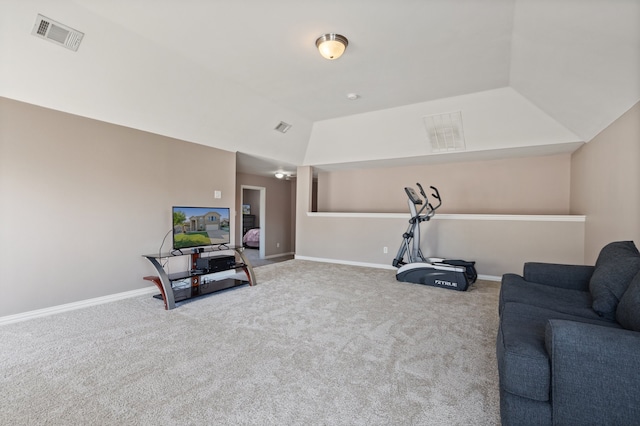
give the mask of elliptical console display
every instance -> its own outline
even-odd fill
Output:
[[[418,182],[417,185],[424,200],[419,196],[413,188],[405,187],[405,191],[408,197],[408,203],[411,214],[407,231],[403,235],[403,240],[396,256],[393,261],[393,266],[399,268],[396,277],[398,281],[415,283],[462,291],[466,291],[471,284],[475,283],[477,276],[475,262],[456,259],[447,259],[434,257],[424,258],[420,246],[420,223],[429,220],[435,215],[435,211],[442,205],[441,197],[437,188],[430,186],[433,191],[432,196],[438,203],[435,207],[430,203],[422,186]]]

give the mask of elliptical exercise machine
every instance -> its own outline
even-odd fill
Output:
[[[474,261],[456,260],[437,258],[425,258],[420,247],[420,222],[428,221],[434,216],[436,211],[442,204],[439,192],[434,186],[429,187],[433,190],[432,197],[437,200],[438,205],[434,206],[429,202],[426,194],[421,184],[417,183],[420,192],[424,198],[424,202],[414,189],[409,187],[404,188],[409,199],[408,203],[411,214],[407,231],[403,235],[403,241],[393,262],[393,266],[399,268],[396,277],[398,281],[417,283],[461,291],[466,291],[468,287],[476,281],[477,275]],[[418,210],[419,205],[423,206]]]

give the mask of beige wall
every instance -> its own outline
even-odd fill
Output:
[[[418,166],[322,172],[318,174],[318,212],[408,212],[407,198],[403,188],[408,185],[417,189],[415,183],[420,182],[430,196],[430,185],[439,188],[443,203],[439,213],[501,214],[568,214],[570,201],[570,154],[551,156],[426,165]]]
[[[521,273],[524,261],[533,261],[582,264],[584,257],[584,217],[569,217],[570,159],[569,154],[554,156],[397,168],[320,173],[318,179],[319,213],[310,213],[312,180],[312,167],[298,167],[298,199],[296,258],[334,261],[390,268],[408,224],[409,217],[404,186],[415,186],[415,181],[439,187],[443,200],[443,208],[435,218],[422,226],[423,251],[426,256],[438,256],[476,261],[479,274],[488,277],[498,277],[507,272]]]
[[[439,214],[433,220],[422,224],[423,253],[427,256],[437,256],[477,261],[477,272],[486,277],[498,277],[507,272],[521,273],[524,261],[535,261],[567,263],[581,263],[584,256],[584,218],[563,215],[555,216],[493,215]],[[312,184],[312,167],[298,167],[296,258],[322,260],[390,268],[408,225],[409,213],[310,213]]]
[[[640,103],[638,103],[587,144],[573,154],[571,164],[571,213],[587,215],[585,239],[585,262],[590,264],[594,263],[601,248],[609,242],[617,240],[633,240],[640,247]]]
[[[0,98],[0,294],[0,316],[8,315],[142,288],[150,285],[142,277],[153,273],[153,267],[140,255],[158,252],[166,234],[171,230],[171,205],[235,206],[235,153],[220,150]],[[170,234],[163,245],[164,251],[171,248]],[[222,192],[222,199],[213,199],[216,189]]]
[[[486,277],[496,278],[507,272],[522,273],[523,262],[530,261],[581,264],[584,254],[584,221],[582,217],[548,216],[452,215],[443,214],[421,224],[422,249],[425,256],[430,256],[477,261],[477,272]],[[298,222],[298,239],[296,257],[391,268],[394,259],[408,225],[409,214],[303,213]],[[384,253],[385,246],[388,252]]]
[[[242,185],[266,188],[266,196],[265,217],[261,219],[261,224],[265,229],[265,257],[294,252],[295,228],[295,217],[292,207],[292,194],[295,190],[295,180],[286,180],[241,173],[237,173],[237,193],[238,211],[241,212],[240,199],[240,193]],[[241,242],[241,230],[239,225],[236,230],[236,239]]]

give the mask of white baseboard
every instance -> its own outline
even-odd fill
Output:
[[[502,277],[499,276],[489,275],[478,274],[478,279],[483,280],[490,281],[501,282]]]
[[[398,269],[391,265],[349,261],[334,259],[311,257],[305,256],[295,255],[295,259],[304,260],[327,263],[339,264],[355,266],[359,266],[376,268],[381,269],[393,270]],[[478,279],[490,281],[495,281],[500,282],[502,277],[490,275],[483,275],[479,274]]]
[[[295,259],[312,261],[317,262],[329,263],[346,265],[357,266],[369,267],[373,268],[393,270],[397,269],[391,265],[380,264],[363,262],[358,262],[350,261],[335,259],[321,258],[295,255]]]
[[[265,256],[264,259],[269,259],[276,258],[284,256],[292,255],[296,254],[293,252],[290,252],[286,253],[282,253]]]
[[[28,320],[34,318],[46,316],[69,311],[102,304],[129,298],[158,292],[157,286],[150,286],[141,289],[128,291],[100,297],[89,299],[79,301],[26,312],[18,314],[0,317],[0,326],[7,324]]]
[[[36,318],[102,304],[148,294],[157,293],[158,289],[154,286],[150,286],[143,288],[114,294],[70,303],[26,312],[18,314],[0,317],[0,326]],[[368,267],[391,270],[397,269],[390,265],[361,262],[346,261],[342,260],[312,257],[295,255],[295,259],[318,262]],[[501,281],[501,277],[489,275],[479,275],[477,279],[492,281]],[[218,274],[220,278],[234,275],[229,270]],[[268,257],[277,257],[295,254],[293,253],[286,253]]]
[[[70,303],[21,313],[2,317],[0,317],[0,326],[7,324],[28,320],[34,318],[41,317],[97,305],[148,294],[159,293],[158,288],[154,285],[143,288],[114,294]],[[211,274],[216,280],[233,277],[237,272],[234,270],[230,270]]]

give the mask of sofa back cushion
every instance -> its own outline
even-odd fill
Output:
[[[612,242],[602,249],[596,262],[595,269],[589,283],[589,287],[593,300],[593,309],[601,316],[612,320],[616,318],[616,311],[619,302],[634,277],[640,270],[640,253],[632,241]]]
[[[640,271],[633,279],[629,287],[620,300],[616,313],[616,319],[624,328],[636,331],[640,331]]]

